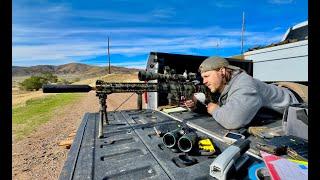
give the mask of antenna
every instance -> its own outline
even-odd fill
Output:
[[[244,38],[245,24],[245,14],[243,11],[242,24],[242,28],[241,43],[241,54],[243,54],[243,46]]]
[[[110,62],[110,58],[109,45],[109,35],[108,37],[108,62],[109,66],[108,71],[110,75],[111,73]]]
[[[219,38],[216,44],[217,54],[218,55],[220,43],[220,39]]]

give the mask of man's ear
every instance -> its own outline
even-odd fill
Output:
[[[220,68],[219,72],[220,70],[221,74],[223,78],[224,77],[226,76],[226,69],[227,68],[224,67]]]

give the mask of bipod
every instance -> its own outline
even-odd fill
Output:
[[[98,96],[99,100],[100,108],[99,112],[100,116],[99,123],[99,127],[98,138],[103,138],[103,120],[105,119],[106,126],[108,123],[109,125],[107,114],[107,107],[106,103],[107,95],[106,93],[97,93],[96,96]]]

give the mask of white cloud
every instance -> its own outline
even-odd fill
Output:
[[[164,9],[156,9],[152,11],[151,12],[152,16],[162,18],[168,18],[174,16],[176,14],[174,8],[168,8]]]
[[[146,67],[146,59],[142,60],[134,61],[128,61],[124,63],[115,63],[111,62],[111,65],[114,66],[126,67],[130,68],[145,69]],[[105,64],[100,64],[103,66],[107,65],[104,63]]]
[[[52,25],[59,24],[60,21],[63,21],[78,18],[76,19],[82,18],[89,22],[112,23],[130,23],[134,22],[139,23],[158,22],[162,22],[176,14],[173,8],[161,8],[147,11],[143,12],[122,12],[112,9],[107,10],[103,9],[87,10],[87,8],[77,9],[73,8],[69,3],[54,3],[46,1],[32,5],[25,2],[14,1],[13,6],[13,22],[22,22],[27,24],[31,22],[35,24],[49,25],[52,24]],[[174,22],[174,24],[178,24],[180,22]],[[168,20],[167,23],[171,23]]]
[[[238,6],[235,4],[231,2],[233,1],[216,1],[215,4],[217,7],[222,8],[232,8]]]
[[[173,8],[152,9],[144,14],[134,13],[122,13],[115,11],[101,11],[76,10],[66,3],[62,4],[56,4],[50,3],[43,1],[40,5],[25,8],[22,4],[13,3],[13,34],[12,38],[13,44],[12,50],[13,64],[32,64],[45,62],[57,64],[105,55],[107,46],[107,36],[110,36],[111,54],[115,54],[125,57],[132,57],[146,55],[151,51],[186,53],[205,50],[216,48],[218,43],[220,48],[240,48],[240,42],[241,28],[237,29],[233,28],[224,28],[217,26],[198,28],[184,27],[174,28],[164,27],[160,22],[158,27],[131,27],[123,26],[117,27],[91,26],[75,26],[66,24],[62,27],[59,22],[71,18],[86,18],[90,20],[98,20],[102,22],[115,22],[122,24],[125,22],[155,22],[164,20],[176,15]],[[274,40],[279,34],[260,32],[253,32],[245,31],[246,45],[265,44]],[[221,5],[222,1],[216,3]],[[180,22],[170,22],[175,24]]]
[[[130,57],[149,54],[150,51],[188,53],[192,52],[192,49],[204,50],[217,48],[218,43],[220,48],[240,47],[240,30],[228,29],[216,27],[210,27],[201,29],[183,28],[132,28],[123,27],[118,32],[115,28],[110,30],[115,34],[111,36],[110,45],[110,53]],[[67,29],[63,30],[25,27],[17,25],[13,25],[13,64],[38,62],[42,60],[47,61],[65,62],[69,60],[78,60],[107,54],[106,53],[107,43],[105,33],[103,28],[93,29]],[[245,44],[248,45],[264,44],[274,42],[278,39],[280,40],[279,35],[270,34],[262,32],[246,32],[246,39]],[[127,37],[121,37],[123,33]],[[96,38],[91,35],[98,35]],[[170,32],[165,34],[162,32]],[[70,58],[77,57],[77,59]]]
[[[283,29],[283,27],[276,27],[271,30],[272,31],[284,30]]]
[[[229,29],[223,28],[216,26],[204,28],[168,28],[164,27],[150,28],[143,28],[135,27],[131,28],[125,27],[91,28],[44,28],[38,27],[22,26],[17,24],[13,24],[13,31],[14,35],[26,35],[30,36],[34,35],[38,36],[49,35],[54,37],[61,36],[73,35],[78,34],[95,34],[102,35],[106,36],[107,34],[116,35],[131,34],[138,35],[136,34],[145,35],[159,35],[172,36],[201,35],[230,36],[240,36],[241,32],[240,28],[238,29]],[[246,34],[250,34],[253,32],[246,32]]]
[[[289,4],[293,2],[293,0],[268,0],[269,3],[274,4]]]

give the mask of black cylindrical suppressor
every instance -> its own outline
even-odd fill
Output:
[[[94,89],[91,86],[87,85],[43,85],[42,90],[43,88],[43,93],[60,93],[77,92],[88,92]]]

